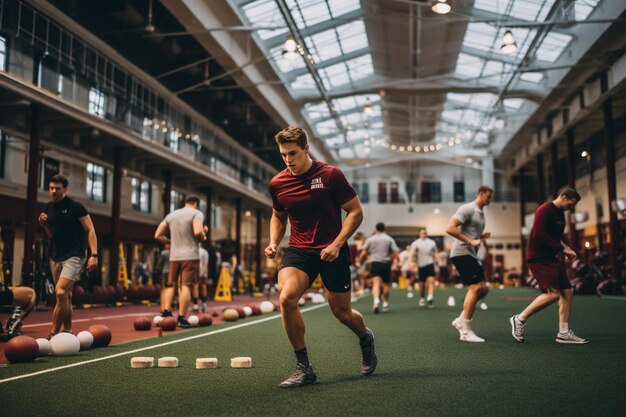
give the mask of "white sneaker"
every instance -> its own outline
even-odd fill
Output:
[[[462,328],[462,324],[459,318],[458,317],[454,319],[451,324],[459,331],[460,336],[461,336],[463,332]]]
[[[382,310],[384,312],[388,312],[390,308],[388,303],[383,303]]]
[[[524,337],[525,323],[520,320],[519,319],[519,315],[515,315],[511,317],[510,318],[510,322],[512,330],[512,335],[518,342],[522,342],[524,341]]]
[[[559,332],[555,341],[558,343],[565,344],[584,344],[589,343],[589,341],[583,338],[579,337],[574,334],[573,330],[570,329],[568,332],[564,333]]]
[[[479,337],[471,330],[470,330],[466,332],[461,332],[460,339],[462,341],[478,343],[483,342],[486,340],[484,339]]]
[[[407,298],[411,299],[414,298],[414,294],[412,291],[407,293]]]
[[[420,298],[419,302],[419,306],[421,307],[426,306],[426,300],[422,298]]]

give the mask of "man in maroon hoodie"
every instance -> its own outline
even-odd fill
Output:
[[[576,253],[564,243],[562,239],[565,222],[564,211],[573,210],[581,197],[573,188],[563,188],[555,200],[543,204],[537,209],[530,237],[528,242],[526,258],[529,267],[543,293],[536,298],[520,313],[511,317],[512,335],[519,342],[524,342],[524,329],[526,320],[531,316],[559,300],[559,331],[556,338],[556,343],[569,344],[582,344],[589,343],[586,339],[576,336],[569,326],[568,322],[572,306],[573,290],[566,274],[564,263],[559,259],[561,252],[570,260],[576,258]]]

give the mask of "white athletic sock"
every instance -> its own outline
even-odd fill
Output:
[[[433,300],[433,296],[431,295],[430,294],[427,298],[427,301],[429,301]]]
[[[374,306],[378,306],[380,304],[380,300],[379,299],[375,299],[374,302]]]
[[[467,320],[468,319],[461,319],[462,327],[462,331],[465,332],[471,331],[471,319]]]
[[[383,307],[388,307],[389,305],[389,303],[387,302],[383,302]]]
[[[567,333],[569,330],[568,322],[559,322],[559,332],[562,333]]]
[[[523,314],[525,313],[520,313],[518,316],[518,320],[522,322],[525,322],[527,318],[527,316]]]

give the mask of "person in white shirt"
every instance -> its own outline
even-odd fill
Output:
[[[413,298],[414,296],[413,292],[414,274],[414,263],[409,254],[410,254],[411,245],[407,245],[404,250],[400,252],[398,256],[398,260],[400,267],[401,273],[404,277],[406,281],[407,285],[407,298]]]
[[[484,342],[484,339],[476,335],[472,330],[471,323],[478,301],[484,298],[489,290],[485,283],[484,271],[477,257],[477,251],[483,240],[491,237],[490,233],[484,233],[485,225],[485,218],[483,210],[491,201],[493,197],[493,189],[486,185],[481,185],[478,189],[477,195],[475,200],[460,207],[450,220],[446,229],[447,233],[455,238],[450,257],[461,277],[463,284],[467,286],[468,291],[465,297],[462,314],[453,320],[452,324],[459,332],[461,341],[470,342]]]
[[[399,249],[394,239],[387,235],[384,223],[381,222],[376,224],[376,233],[365,240],[359,261],[362,263],[368,255],[370,259],[370,276],[372,280],[373,312],[377,315],[380,311],[380,304],[381,286],[382,288],[383,303],[382,310],[384,312],[389,311],[389,286],[391,282],[391,272],[392,258],[397,256]]]
[[[428,308],[434,308],[434,286],[436,273],[435,266],[435,259],[439,265],[440,260],[436,242],[428,237],[425,227],[419,233],[420,237],[413,242],[410,247],[409,258],[413,264],[413,268],[415,268],[414,258],[417,254],[417,267],[420,292],[420,298],[419,303],[420,307],[428,305]],[[428,287],[428,295],[425,299],[426,291]]]

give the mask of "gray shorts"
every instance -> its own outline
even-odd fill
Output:
[[[79,281],[85,262],[84,258],[75,257],[71,257],[67,259],[62,261],[50,261],[50,266],[53,278],[55,283],[62,277],[75,282]]]

